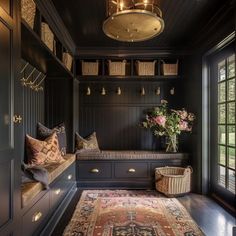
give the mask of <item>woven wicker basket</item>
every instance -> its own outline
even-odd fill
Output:
[[[64,64],[69,71],[71,71],[72,67],[73,57],[67,52],[63,52],[63,55],[62,60]]]
[[[171,64],[165,63],[163,60],[162,63],[163,75],[178,75],[178,59],[177,61],[175,64]]]
[[[54,35],[50,28],[48,24],[44,22],[42,22],[41,25],[41,38],[42,40],[53,53],[54,50]]]
[[[114,75],[119,76],[119,75],[121,76],[125,76],[126,72],[126,60],[124,60],[120,62],[113,62],[110,60],[108,60],[109,70],[109,75],[114,76],[112,75],[116,76]]]
[[[191,188],[191,178],[192,168],[190,167],[185,168],[179,167],[162,167],[160,168],[156,168],[155,170],[155,174],[156,190],[163,193],[167,196],[170,197],[183,195],[186,193],[190,192]]]
[[[82,75],[98,75],[99,69],[99,63],[98,61],[94,62],[86,62],[82,60]]]
[[[32,0],[21,0],[21,17],[27,22],[29,26],[33,29],[34,25],[35,16],[36,12],[36,5],[34,1]]]
[[[138,75],[143,76],[154,76],[155,74],[155,68],[156,60],[152,62],[144,62],[136,61],[136,70]]]

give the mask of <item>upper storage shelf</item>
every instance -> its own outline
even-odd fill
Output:
[[[42,15],[36,7],[35,3],[32,0],[32,5],[34,14],[33,19],[31,13],[30,9],[25,9],[29,6],[27,4],[24,9],[22,5],[22,14],[30,14],[23,17],[26,19],[22,17],[21,24],[21,46],[22,58],[30,62],[34,66],[48,76],[53,77],[68,77],[73,78],[72,67],[68,65],[68,60],[70,65],[72,64],[72,58],[60,41],[53,33],[48,25]],[[24,20],[31,18],[29,20]],[[46,24],[46,29],[44,28]]]
[[[81,59],[77,59],[76,64],[76,73],[77,79],[83,82],[103,82],[126,81],[132,82],[143,81],[166,81],[180,78],[179,71],[179,63],[177,59],[173,59],[167,58],[163,59],[159,58],[146,59],[142,58],[130,58],[126,59],[124,58],[120,59],[112,58],[113,59],[105,58],[100,59],[89,59],[85,60]]]

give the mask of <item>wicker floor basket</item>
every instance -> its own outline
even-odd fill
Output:
[[[29,26],[33,29],[34,25],[35,16],[36,12],[36,5],[34,1],[32,0],[21,0],[21,15],[23,19],[27,22]]]
[[[156,168],[155,170],[155,174],[156,190],[164,194],[169,197],[180,196],[190,192],[191,188],[191,178],[192,168],[190,167],[185,168],[177,167],[162,167],[160,168]]]

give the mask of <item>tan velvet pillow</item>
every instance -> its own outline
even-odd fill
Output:
[[[64,161],[59,148],[59,144],[57,135],[55,132],[43,141],[35,139],[28,135],[26,135],[26,146],[27,152],[28,164],[35,165],[42,165],[52,163],[59,163],[63,161]]]
[[[77,151],[93,151],[100,152],[96,135],[96,132],[93,132],[92,134],[85,138],[81,137],[76,131],[76,147]]]

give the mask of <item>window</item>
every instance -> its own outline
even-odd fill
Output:
[[[236,126],[235,115],[236,117],[235,109],[236,105],[235,100],[235,54],[232,54],[218,62],[218,83],[217,81],[218,91],[217,113],[218,115],[217,119],[218,133],[218,158],[217,167],[218,171],[217,176],[218,176],[217,181],[219,185],[231,192],[235,195],[235,161],[236,147],[235,143],[236,135],[235,130]]]

